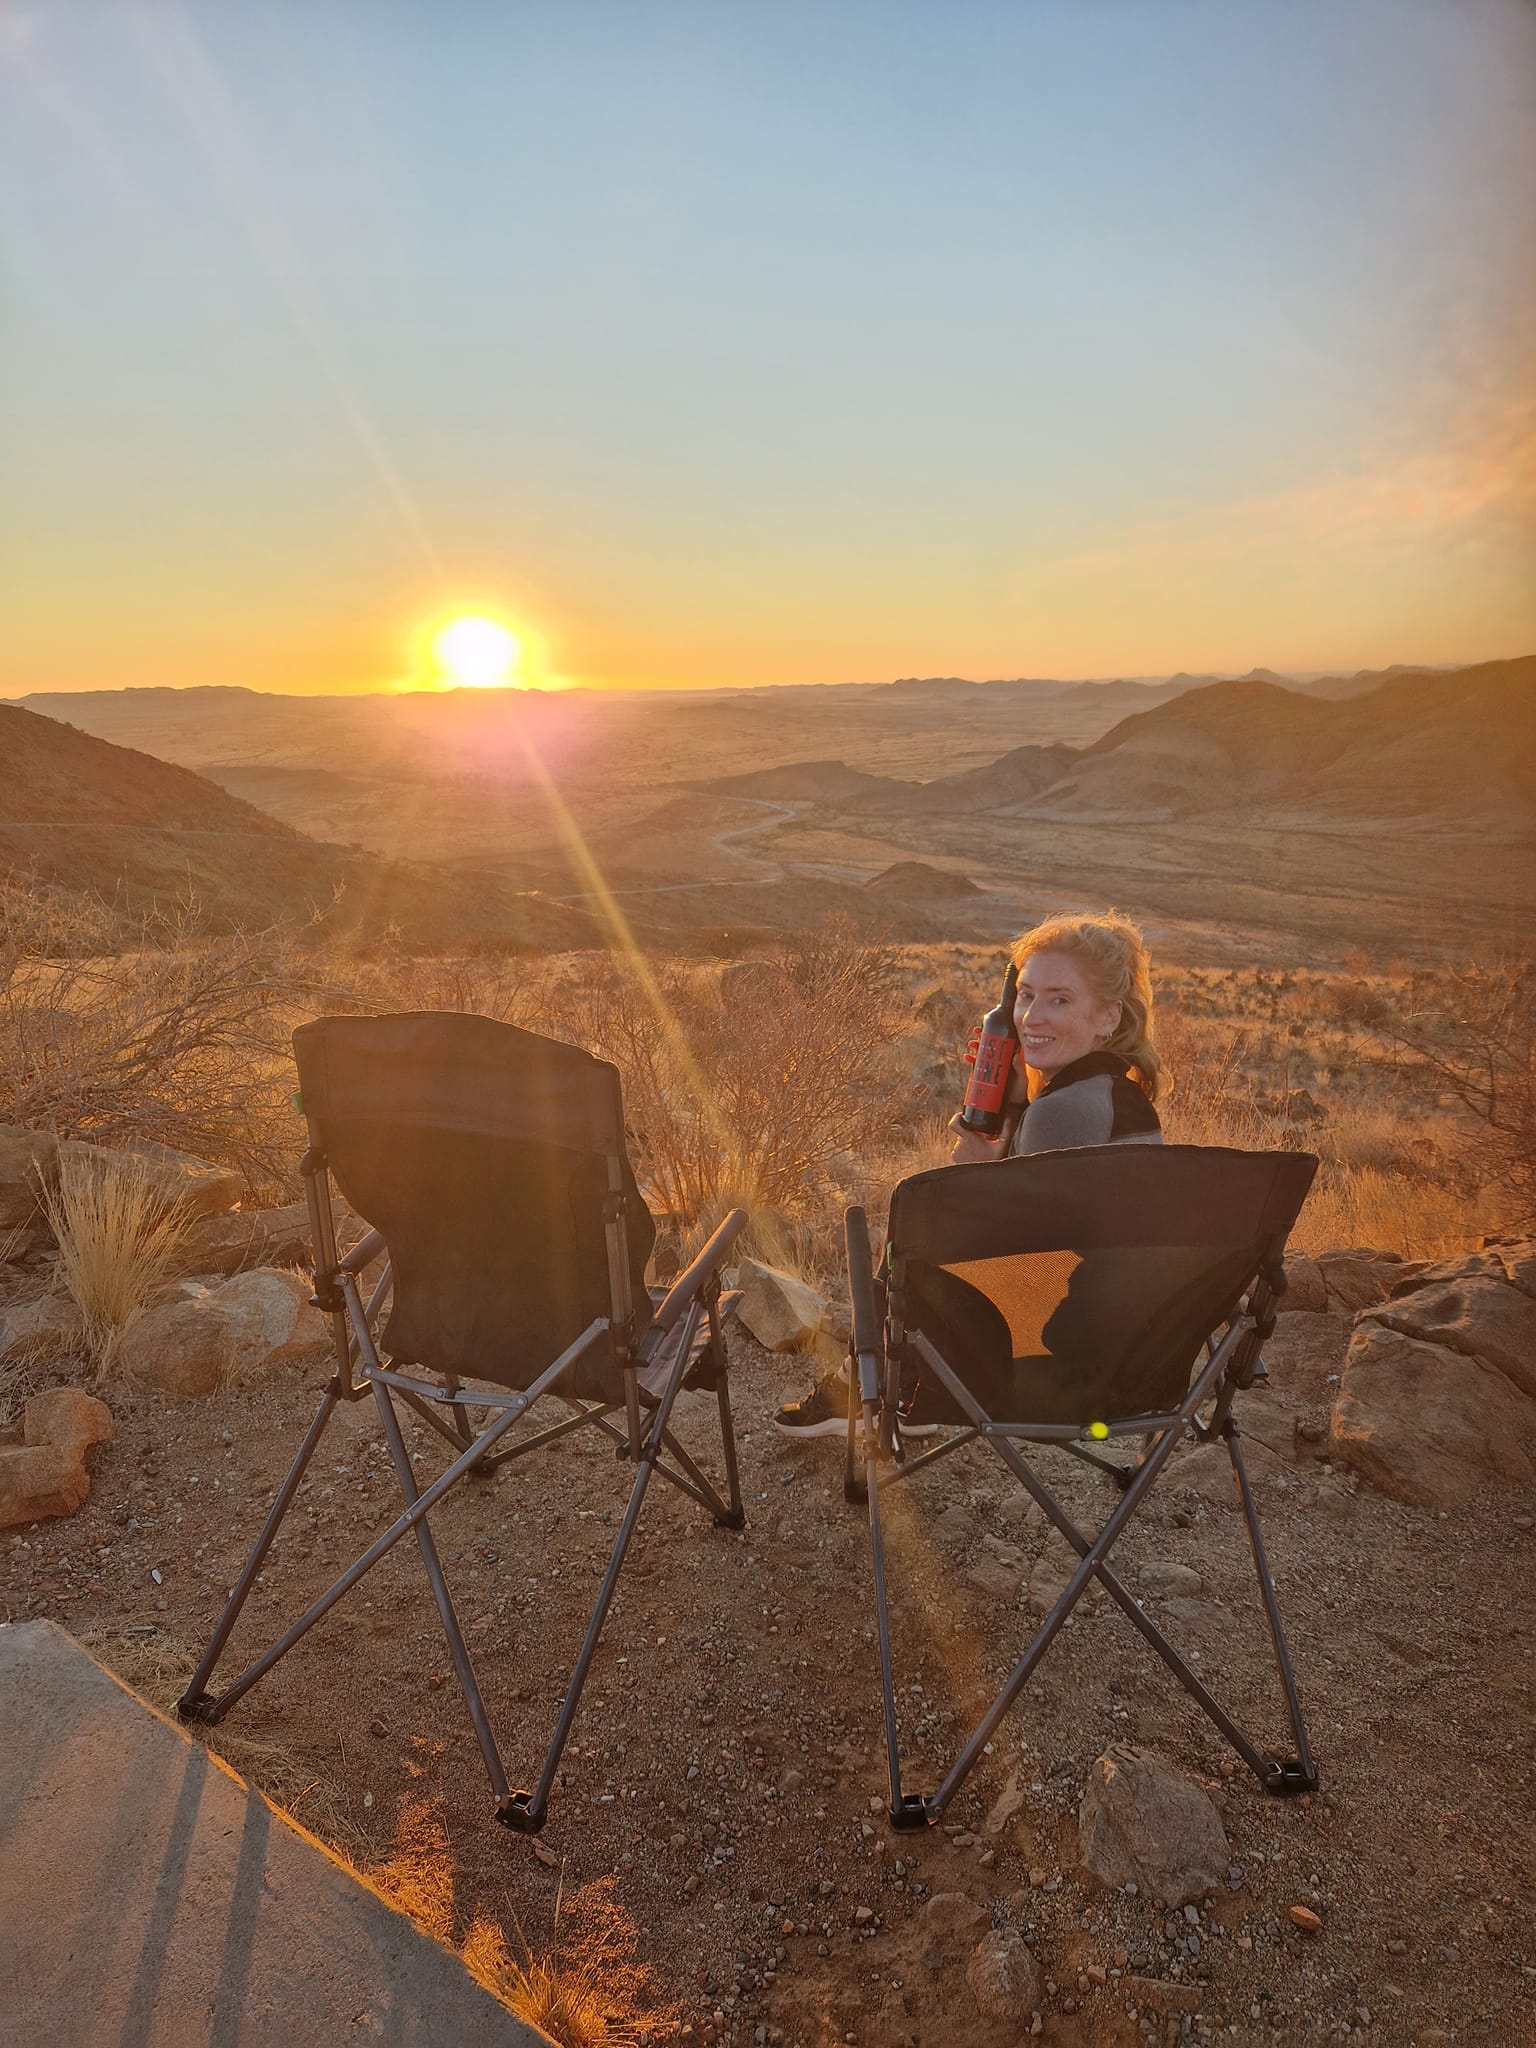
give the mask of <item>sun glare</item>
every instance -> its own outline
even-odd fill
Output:
[[[515,679],[524,649],[520,637],[492,616],[465,613],[449,619],[433,633],[428,646],[432,663],[444,686],[484,689],[506,687]]]

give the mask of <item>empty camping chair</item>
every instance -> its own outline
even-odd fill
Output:
[[[335,1357],[318,1409],[182,1700],[182,1715],[217,1722],[408,1532],[414,1534],[503,1823],[537,1831],[653,1470],[731,1529],[744,1525],[720,1323],[720,1269],[746,1219],[734,1210],[658,1303],[643,1281],[655,1231],[627,1157],[617,1070],[573,1046],[474,1015],[410,1014],[320,1019],[293,1034],[309,1147],[302,1164],[314,1243],[316,1304],[331,1315]],[[634,1467],[628,1501],[534,1791],[511,1791],[427,1520],[454,1485],[584,1428],[605,1432]],[[207,1690],[213,1671],[338,1402],[372,1399],[399,1485],[403,1511],[265,1651],[217,1695]],[[672,1407],[684,1380],[717,1394],[727,1497],[723,1498],[672,1433]],[[403,1437],[397,1402],[430,1424],[445,1440],[450,1461],[423,1486]],[[332,1184],[371,1230],[346,1256],[338,1256]],[[548,1424],[528,1437],[513,1432],[537,1405]],[[365,1302],[359,1281],[381,1257],[386,1261]]]
[[[855,1208],[845,1218],[853,1321],[846,1492],[868,1500],[893,1825],[919,1828],[941,1816],[1094,1578],[1273,1794],[1308,1791],[1317,1778],[1242,1453],[1233,1400],[1262,1373],[1261,1346],[1272,1329],[1286,1240],[1318,1166],[1314,1156],[1175,1146],[1137,1148],[1104,1146],[938,1169],[910,1177],[894,1190],[880,1278],[872,1270],[867,1219]],[[903,1791],[880,1495],[972,1441],[994,1451],[1081,1560],[940,1784],[927,1797]],[[1227,1445],[1295,1743],[1292,1757],[1265,1755],[1238,1726],[1110,1569],[1110,1552],[1186,1435]],[[1120,1488],[1118,1500],[1096,1535],[1081,1531],[1020,1448],[1053,1444],[1094,1466]],[[923,1419],[954,1422],[956,1433],[916,1458],[902,1442],[898,1393],[916,1382]],[[1146,1439],[1138,1461],[1108,1459],[1096,1446]],[[862,1484],[854,1453],[862,1420]]]

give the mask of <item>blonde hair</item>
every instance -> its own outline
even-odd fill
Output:
[[[1120,1003],[1120,1020],[1104,1047],[1130,1062],[1130,1077],[1154,1103],[1167,1089],[1167,1075],[1151,1038],[1152,991],[1149,956],[1140,930],[1126,919],[1111,911],[1107,914],[1063,913],[1047,918],[1014,941],[1011,958],[1021,972],[1030,957],[1049,950],[1076,958],[1097,1001]]]

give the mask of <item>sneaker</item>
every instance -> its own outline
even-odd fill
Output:
[[[798,1401],[780,1408],[772,1418],[773,1427],[782,1434],[803,1439],[844,1434],[848,1424],[848,1382],[842,1371],[833,1371],[824,1376],[811,1391]],[[926,1437],[938,1434],[939,1424],[911,1421],[904,1404],[898,1407],[902,1437]]]
[[[827,1373],[801,1400],[780,1407],[772,1417],[772,1426],[781,1433],[796,1438],[808,1439],[845,1433],[848,1425],[849,1386],[846,1376],[840,1370]]]

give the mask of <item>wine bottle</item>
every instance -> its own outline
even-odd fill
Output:
[[[1009,1077],[1020,1045],[1014,1010],[1019,969],[1010,961],[1007,969],[999,1002],[983,1019],[976,1058],[958,1122],[963,1130],[990,1139],[998,1137],[1003,1127],[1005,1099]]]

